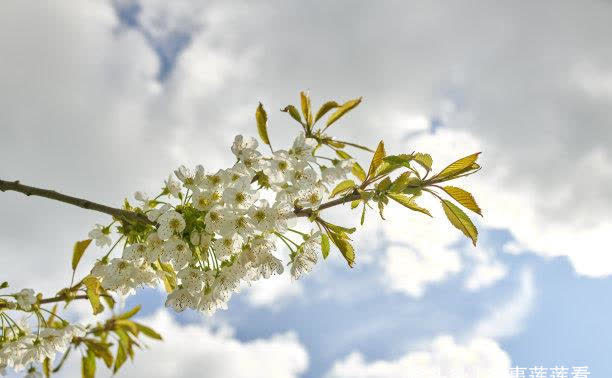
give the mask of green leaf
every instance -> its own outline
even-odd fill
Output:
[[[326,138],[322,140],[323,143],[335,148],[340,149],[344,148],[346,146],[344,142],[333,140],[335,139],[330,138]]]
[[[177,283],[176,274],[171,264],[162,262],[158,259],[157,263],[164,273],[163,276],[163,280],[165,288],[168,293],[172,292],[176,287]]]
[[[359,206],[360,200],[355,200],[351,202],[351,209],[354,209]]]
[[[433,178],[437,181],[441,181],[442,179],[455,176],[464,172],[471,169],[478,158],[480,152],[470,155],[469,155],[454,162],[445,168]]]
[[[125,319],[118,319],[115,321],[115,325],[131,333],[135,336],[137,336],[139,332],[139,330],[135,323],[133,321]]]
[[[51,375],[51,369],[50,367],[51,363],[49,357],[46,357],[43,362],[42,367],[43,372],[45,377],[49,378]]]
[[[392,184],[392,182],[390,178],[388,177],[384,177],[386,178],[382,180],[376,185],[376,189],[381,192],[386,190],[390,188]]]
[[[347,160],[345,159],[350,159],[353,157],[344,151],[338,149],[334,149],[335,153],[342,159]]]
[[[75,270],[83,255],[85,251],[92,241],[92,239],[87,239],[85,240],[76,242],[73,248],[72,264],[72,270]]]
[[[346,235],[342,233],[338,233],[332,232],[330,236],[333,242],[339,250],[351,268],[354,266],[355,259],[355,255],[353,247],[347,239]]]
[[[331,193],[330,198],[332,198],[338,194],[353,188],[355,187],[355,185],[354,181],[349,179],[350,180],[345,180],[341,182],[333,189]]]
[[[340,105],[336,103],[338,102],[332,101],[328,101],[321,106],[316,115],[314,120],[314,124],[322,117],[328,112],[332,109],[336,108]]]
[[[386,154],[384,146],[384,142],[381,140],[379,143],[377,148],[373,156],[367,176],[368,178],[372,178],[376,172],[379,166],[381,165]]]
[[[399,176],[397,178],[391,185],[389,189],[389,191],[399,193],[403,191],[408,186],[410,177],[410,172],[408,171],[403,173]]]
[[[262,140],[266,145],[270,145],[267,129],[267,114],[261,102],[260,102],[257,108],[255,116],[257,124],[257,128],[259,135]]]
[[[106,290],[102,287],[100,287],[100,289],[102,296],[103,299],[111,309],[113,309],[115,305],[115,301]]]
[[[50,312],[49,316],[47,320],[47,323],[52,326],[54,319],[55,321],[57,310],[58,305],[56,304],[55,304]]]
[[[482,216],[481,210],[475,200],[472,194],[460,188],[452,186],[446,186],[442,188],[446,193],[454,199],[460,204],[470,210]]]
[[[441,200],[442,206],[445,213],[450,222],[458,229],[462,231],[467,237],[471,239],[474,246],[476,246],[478,234],[478,232],[476,228],[470,219],[460,208],[455,205],[450,201],[446,200]]]
[[[424,168],[429,172],[432,168],[433,161],[431,156],[428,154],[420,153],[416,153],[414,156],[414,160],[418,163]]]
[[[378,201],[378,206],[379,212],[381,219],[385,220],[383,213],[385,204],[382,200],[380,201]]]
[[[115,374],[121,367],[125,362],[127,359],[127,353],[126,348],[122,344],[121,341],[118,345],[115,360],[115,364],[113,370]]]
[[[112,354],[109,349],[112,344],[101,342],[97,342],[93,340],[86,340],[85,342],[87,345],[89,350],[93,352],[96,357],[103,359],[105,365],[109,368],[111,367],[113,362],[113,358]]]
[[[361,213],[361,215],[360,224],[363,225],[365,220],[366,206],[365,202],[363,205],[362,215]]]
[[[414,197],[409,197],[405,195],[398,193],[388,193],[388,197],[399,203],[404,206],[414,211],[420,212],[429,216],[432,217],[431,213],[426,209],[420,206],[415,202]]]
[[[302,124],[302,122],[300,114],[296,107],[292,105],[288,105],[283,109],[280,110],[283,112],[289,113],[290,116],[294,119],[301,124]]]
[[[90,350],[88,350],[87,355],[86,357],[82,357],[82,377],[85,378],[94,378],[95,376],[96,366],[95,357],[94,353]]]
[[[306,124],[309,129],[311,125],[312,127],[312,118],[311,103],[309,95],[307,92],[301,91],[303,92],[300,92],[301,103],[302,113],[303,113]]]
[[[362,99],[360,96],[359,98],[347,101],[347,102],[337,108],[337,109],[327,120],[325,129],[327,128],[339,119],[348,112],[354,108],[359,105]]]
[[[355,232],[356,228],[354,227],[350,228],[344,227],[334,224],[325,221],[325,225],[334,232],[343,234],[346,233],[351,234]]]
[[[5,281],[0,284],[0,289],[3,289],[9,287],[9,285],[7,281]]]
[[[321,250],[323,258],[326,259],[328,256],[330,251],[330,247],[329,238],[327,234],[323,234],[321,240]]]
[[[100,313],[104,310],[104,306],[101,303],[99,294],[101,286],[100,287],[100,282],[96,277],[92,276],[87,276],[82,281],[86,287],[86,292],[89,300],[92,307],[93,313],[95,315]]]
[[[401,155],[392,155],[386,156],[383,160],[388,163],[395,166],[403,166],[407,168],[411,168],[409,163],[414,159],[414,155],[403,154],[399,154]]]
[[[352,171],[353,175],[357,177],[361,182],[365,181],[366,177],[366,173],[365,172],[359,163],[355,162],[354,163],[352,169]]]
[[[119,338],[119,344],[125,352],[128,357],[133,358],[132,341],[128,334],[124,331],[121,329],[115,329],[115,332]]]
[[[118,316],[116,319],[129,319],[139,312],[142,306],[138,305],[136,306],[130,310]]]
[[[159,340],[163,340],[161,335],[159,334],[151,328],[142,324],[138,323],[135,323],[139,330],[145,335],[153,339]]]

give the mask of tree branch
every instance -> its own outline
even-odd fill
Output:
[[[21,184],[19,181],[8,181],[0,180],[0,192],[13,191],[25,194],[27,196],[37,196],[54,200],[66,203],[86,209],[101,212],[112,216],[116,218],[132,222],[138,222],[148,224],[154,224],[145,215],[131,211],[115,208],[83,199],[62,194],[52,190],[38,188]]]
[[[21,193],[27,196],[37,196],[54,200],[66,203],[86,209],[101,212],[112,216],[116,218],[134,222],[139,222],[147,224],[154,224],[143,214],[116,208],[97,203],[84,199],[66,195],[52,190],[45,189],[24,185],[18,181],[10,181],[0,180],[0,192],[13,191]],[[356,200],[360,198],[359,193],[354,192],[346,196],[321,204],[317,210],[322,210]],[[303,208],[294,210],[296,217],[309,217],[314,211],[309,208]]]
[[[321,204],[318,208],[318,210],[322,210],[347,203],[361,198],[360,194],[354,191],[353,193],[337,199]],[[295,215],[298,217],[309,217],[314,211],[310,208],[303,208],[294,210]]]

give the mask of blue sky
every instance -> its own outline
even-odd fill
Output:
[[[277,145],[288,144],[294,133],[285,114],[272,111],[296,102],[299,90],[309,89],[315,102],[364,96],[363,105],[335,127],[339,137],[372,145],[382,138],[393,152],[430,151],[438,169],[462,154],[482,150],[482,173],[465,181],[484,210],[479,246],[473,249],[440,215],[432,221],[391,208],[384,223],[372,213],[357,240],[358,265],[350,270],[338,255],[319,263],[308,278],[293,283],[286,277],[245,289],[212,318],[193,312],[174,314],[163,310],[164,294],[149,288],[129,298],[127,304],[143,303],[141,317],[169,331],[167,344],[190,350],[156,349],[141,353],[123,376],[164,375],[164,358],[180,363],[184,377],[206,370],[216,376],[341,377],[380,377],[409,376],[416,355],[429,357],[442,370],[453,367],[504,368],[511,366],[589,366],[592,378],[612,376],[608,353],[612,346],[609,323],[612,256],[607,238],[612,230],[611,166],[612,51],[606,38],[612,7],[604,1],[544,2],[537,4],[476,2],[450,5],[443,2],[276,3],[117,0],[57,5],[9,2],[0,7],[0,24],[6,29],[0,39],[5,58],[0,64],[1,96],[7,108],[0,117],[5,137],[0,140],[0,175],[117,205],[137,189],[153,192],[176,165],[201,163],[212,171],[231,161],[229,147],[235,133],[256,134],[251,116],[259,100],[270,110],[270,134]],[[4,266],[23,260],[23,268],[4,273],[14,287],[60,288],[70,276],[65,251],[104,216],[2,193],[0,203],[7,215],[0,223],[0,263]],[[230,368],[218,361],[244,361]],[[346,218],[347,208],[330,216]]]

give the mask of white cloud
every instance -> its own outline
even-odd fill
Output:
[[[507,301],[492,308],[491,312],[478,322],[474,329],[473,334],[483,337],[488,337],[498,339],[513,336],[521,332],[526,320],[533,308],[536,298],[536,290],[532,270],[526,269],[521,273],[520,286],[516,293]]]
[[[488,262],[484,263],[478,263],[474,268],[465,282],[465,287],[471,291],[476,291],[490,286],[507,275],[507,268],[502,264],[498,262]]]
[[[438,282],[442,281],[452,274],[460,271],[462,267],[459,254],[453,250],[431,248],[426,250],[414,249],[407,247],[390,246],[387,250],[384,257],[381,262],[385,270],[384,279],[392,290],[400,291],[417,298],[424,294],[426,285],[434,282]]]
[[[474,249],[470,248],[468,251],[468,255],[472,257],[473,265],[474,265],[464,283],[467,290],[474,291],[489,287],[506,276],[508,272],[507,267],[496,259],[493,251],[480,246]]]
[[[301,296],[303,292],[303,287],[301,282],[292,280],[290,275],[285,273],[281,275],[274,275],[268,279],[261,279],[252,283],[252,286],[246,289],[246,297],[248,303],[255,307],[265,307],[273,310],[277,310],[281,308],[283,304],[290,300]]]
[[[255,378],[259,377],[282,378],[296,378],[308,368],[309,360],[307,351],[299,341],[295,333],[289,332],[273,335],[269,337],[247,341],[240,341],[233,336],[233,330],[225,326],[214,329],[205,323],[179,324],[164,308],[149,317],[136,320],[150,326],[161,334],[164,338],[163,342],[147,341],[148,349],[136,352],[134,362],[127,362],[116,376],[121,377],[170,377],[174,378],[207,376],[223,378]],[[78,359],[71,359],[70,364],[63,369],[63,376],[68,377],[77,376],[80,368]]]
[[[328,378],[406,378],[412,377],[427,378],[444,378],[501,377],[506,376],[510,368],[510,358],[494,340],[483,338],[475,338],[463,344],[456,342],[451,336],[441,336],[434,339],[425,349],[412,351],[395,360],[379,360],[367,362],[359,352],[353,352],[344,359],[336,362],[326,376]]]

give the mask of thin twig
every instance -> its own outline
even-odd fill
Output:
[[[116,218],[130,222],[138,222],[148,224],[154,224],[145,215],[131,211],[115,208],[83,199],[59,193],[53,190],[44,189],[21,184],[19,181],[8,181],[0,180],[0,191],[13,191],[21,193],[27,196],[38,196],[66,203],[86,209],[100,212],[111,215]]]

